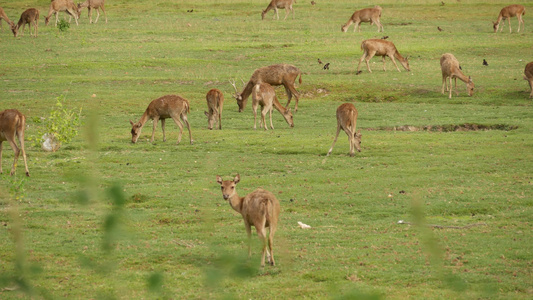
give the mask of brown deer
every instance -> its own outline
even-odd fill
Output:
[[[460,68],[458,60],[454,56],[454,54],[446,53],[441,56],[440,61],[442,73],[442,94],[444,94],[444,90],[446,86],[446,91],[449,91],[449,100],[452,96],[452,78],[455,82],[456,95],[458,95],[457,84],[457,78],[466,83],[467,91],[470,97],[472,96],[474,89],[474,84],[471,77],[464,75]],[[447,80],[449,77],[449,86]]]
[[[105,21],[107,24],[107,18],[104,6],[105,4],[105,0],[86,0],[86,1],[82,3],[78,3],[77,5],[80,15],[81,13],[81,9],[87,7],[88,9],[88,14],[90,21],[90,23],[93,23],[92,20],[92,9],[96,9],[97,15],[95,22],[93,22],[96,24],[98,20],[100,15],[99,10],[100,8],[103,12],[105,17]]]
[[[2,27],[2,18],[7,23],[9,27],[13,27],[14,25],[14,24],[7,16],[3,8],[1,6],[0,9],[0,29],[4,29]]]
[[[1,161],[2,155],[2,142],[7,140],[14,152],[14,160],[10,175],[14,175],[16,168],[18,158],[21,152],[23,157],[25,166],[26,176],[30,176],[27,164],[27,160],[24,145],[25,117],[22,113],[15,109],[8,109],[0,112],[0,173],[2,173],[2,165]],[[20,148],[17,146],[15,138],[18,138],[20,146]]]
[[[37,9],[33,8],[29,8],[22,13],[20,18],[17,24],[16,25],[12,25],[11,29],[14,35],[14,37],[17,37],[19,32],[20,27],[22,26],[22,34],[20,35],[23,35],[26,23],[29,27],[30,36],[32,36],[31,31],[32,24],[33,24],[34,30],[35,35],[33,36],[37,37],[38,31],[38,26],[39,12]]]
[[[79,25],[78,20],[80,13],[78,8],[72,0],[52,0],[50,6],[47,16],[45,18],[45,25],[47,26],[49,23],[51,15],[55,14],[56,19],[55,26],[57,26],[59,16],[59,12],[65,11],[69,16],[69,24],[73,16],[76,22],[76,25]]]
[[[207,105],[209,111],[203,111],[208,118],[208,129],[211,130],[213,129],[213,125],[218,121],[218,126],[220,130],[222,129],[221,122],[221,116],[223,108],[223,104],[224,100],[223,94],[220,90],[216,89],[211,89],[206,96]]]
[[[262,18],[263,20],[268,11],[272,10],[272,8],[275,12],[275,16],[274,14],[273,19],[277,17],[278,21],[279,19],[278,8],[285,8],[286,12],[286,14],[284,19],[285,21],[288,15],[290,11],[291,13],[292,11],[292,16],[294,20],[294,14],[293,5],[295,2],[295,0],[272,0],[265,10],[262,11]]]
[[[383,26],[380,22],[380,20],[382,9],[380,6],[374,6],[376,7],[362,9],[354,12],[350,19],[341,27],[341,32],[346,32],[351,24],[354,23],[354,33],[357,29],[360,33],[360,24],[363,22],[369,22],[371,26],[375,23],[379,31],[377,32],[384,31]]]
[[[231,85],[236,89],[236,94],[232,96],[237,100],[239,108],[239,112],[243,111],[246,105],[248,97],[251,95],[253,88],[257,83],[264,82],[274,86],[284,85],[284,86],[288,96],[288,101],[285,107],[288,108],[293,94],[296,100],[295,111],[298,111],[298,105],[299,95],[294,86],[295,81],[299,76],[299,83],[302,84],[301,71],[296,67],[289,64],[277,64],[275,65],[267,66],[255,70],[247,84],[243,88],[242,92],[238,93],[234,81]]]
[[[152,101],[149,105],[139,121],[136,123],[130,120],[132,127],[131,131],[132,137],[132,143],[136,143],[139,136],[144,125],[149,119],[153,119],[153,129],[150,143],[154,141],[155,130],[159,119],[161,123],[163,135],[163,141],[166,141],[165,130],[165,119],[172,118],[179,128],[177,144],[180,143],[183,131],[183,125],[179,119],[183,120],[189,131],[190,143],[193,144],[193,142],[190,125],[187,119],[187,114],[190,110],[189,102],[185,99],[177,95],[166,95]]]
[[[261,107],[261,118],[260,127],[264,126],[264,130],[268,130],[267,127],[265,118],[267,113],[271,114],[270,115],[270,125],[271,129],[274,129],[272,122],[272,113],[273,107],[280,112],[290,127],[294,127],[293,116],[290,110],[283,107],[279,102],[276,96],[274,88],[270,84],[261,82],[257,84],[254,88],[252,92],[252,108],[254,115],[254,129],[256,129],[257,108],[259,104]]]
[[[327,154],[328,157],[331,153],[336,142],[341,129],[348,135],[350,146],[350,156],[354,157],[354,151],[356,148],[359,153],[361,150],[361,143],[362,135],[360,132],[356,132],[356,125],[358,114],[358,112],[354,105],[350,103],[344,103],[338,107],[336,111],[337,125],[337,129],[335,138],[331,147]]]
[[[530,97],[528,98],[533,98],[533,62],[531,62],[527,64],[524,71],[524,79],[528,81],[531,90]]]
[[[389,41],[381,39],[370,39],[364,40],[361,44],[361,48],[364,52],[358,64],[357,73],[360,73],[360,65],[363,60],[365,60],[367,68],[370,73],[372,72],[369,66],[369,60],[374,56],[382,56],[383,65],[383,69],[385,72],[385,57],[388,56],[396,67],[399,72],[401,72],[397,64],[396,63],[395,58],[399,60],[403,67],[408,71],[410,71],[410,69],[408,61],[408,57],[403,57],[398,51],[393,43]]]
[[[273,240],[277,227],[280,211],[280,205],[278,200],[271,192],[261,189],[257,189],[251,193],[244,197],[239,197],[236,190],[236,186],[240,181],[240,176],[238,173],[233,180],[229,180],[223,181],[220,175],[216,176],[217,182],[220,186],[224,200],[228,200],[231,207],[236,211],[242,215],[248,237],[248,250],[249,258],[251,255],[251,226],[255,227],[258,236],[262,243],[262,247],[261,266],[264,267],[265,263],[265,252],[269,263],[273,267],[275,264],[273,249]],[[266,230],[267,226],[269,229],[268,239]]]
[[[517,17],[518,21],[518,28],[517,32],[520,32],[520,24],[524,25],[523,26],[523,30],[525,29],[525,25],[522,17],[525,13],[525,7],[521,5],[511,5],[501,9],[501,10],[496,21],[497,22],[493,22],[493,28],[495,33],[497,32],[501,21],[503,21],[500,32],[504,31],[503,30],[504,25],[506,18],[508,21],[510,33],[512,32],[511,23],[511,17]]]

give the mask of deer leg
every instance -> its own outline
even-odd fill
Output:
[[[399,72],[401,72],[394,58],[394,56],[390,56],[389,54],[389,57],[393,63],[396,67]]]
[[[460,95],[459,94],[459,92],[457,88],[457,77],[455,77],[454,80],[454,87],[456,92],[456,96]]]
[[[0,174],[2,174],[3,173],[2,168],[2,153],[3,145],[3,141],[0,141]]]
[[[155,131],[157,126],[158,120],[159,122],[159,117],[155,117],[153,120],[153,129],[151,138],[150,142],[153,143],[155,135]]]
[[[247,234],[248,240],[248,256],[251,257],[251,225],[247,222],[245,220],[245,226]]]
[[[99,10],[100,9],[96,8],[97,16],[95,21],[95,25],[97,23],[100,15]]]
[[[187,116],[186,114],[182,114],[181,117],[181,118],[187,127],[188,129],[190,141],[190,143],[192,146],[194,141],[193,141],[191,129],[190,124],[188,121]],[[178,119],[178,122],[181,126],[181,124]],[[181,139],[181,134],[180,137]],[[179,141],[178,142],[179,144]]]
[[[510,33],[512,33],[511,22],[511,18],[509,18],[511,17],[507,18],[510,31]]]
[[[386,71],[385,58],[385,56],[382,56],[383,67],[383,71]]]
[[[452,78],[450,75],[449,80],[449,99],[453,98],[452,97],[452,89],[453,91],[452,84]]]
[[[8,141],[10,145],[14,152],[14,160],[10,174],[10,175],[14,175],[14,174],[16,170],[17,162],[20,153],[20,149],[17,146],[14,139],[9,139]]]
[[[286,13],[284,20],[286,20],[287,17],[290,11],[289,9],[291,9],[289,7],[285,7]]]
[[[375,51],[367,53],[366,58],[365,56],[365,61],[367,68],[367,69],[371,74],[372,72],[369,66],[369,60],[371,60],[373,56],[374,56],[376,52]]]
[[[268,238],[268,248],[270,251],[270,259],[269,261],[272,266],[276,265],[275,264],[274,256],[273,251],[273,237],[275,232],[275,228],[273,224],[270,224],[270,228]]]
[[[367,53],[365,52],[364,52],[362,57],[360,58],[357,69],[357,73],[359,73],[360,69],[360,65],[361,63],[365,58]]]
[[[88,13],[90,20],[90,24],[94,23],[92,21],[92,10],[89,6],[88,9]]]
[[[290,101],[293,95],[294,95],[295,99],[295,112],[297,112],[298,108],[299,97],[299,93],[296,90],[293,83],[293,85],[286,85],[284,84],[286,91],[288,95],[289,99],[285,108],[288,109]]]
[[[444,94],[446,83],[446,78],[447,80],[446,76],[443,75],[442,80],[442,88],[441,93]]]
[[[276,19],[276,15],[277,16],[277,20],[279,20],[279,16],[277,7],[274,7],[275,15],[274,14],[273,19]]]
[[[252,128],[256,129],[256,125],[257,111],[257,104],[253,104],[252,107],[252,108],[254,115],[254,127]]]
[[[166,142],[165,126],[165,124],[166,120],[163,118],[159,119],[161,120],[161,123],[163,135],[163,142]]]
[[[340,128],[340,124],[338,124],[335,138],[334,139],[333,143],[330,149],[327,154],[328,157],[332,152],[334,146],[336,142],[340,132],[341,126]]]
[[[263,222],[263,226],[256,226],[256,231],[262,243],[261,265],[261,267],[264,267],[265,265],[265,255],[267,251],[267,243],[266,230]],[[270,252],[269,255],[270,257]]]
[[[221,123],[221,119],[222,109],[223,109],[222,105],[220,105],[218,113],[218,116],[219,130],[223,129],[222,128]]]
[[[262,125],[263,125],[265,130],[268,130],[265,117],[269,110],[267,107],[268,106],[263,106],[261,112],[261,117]]]
[[[272,117],[273,107],[271,106],[269,110],[270,120],[270,126],[272,130],[274,129],[272,121]]]
[[[104,7],[103,3],[101,7],[101,8],[104,14],[105,20],[107,25],[107,17]]]

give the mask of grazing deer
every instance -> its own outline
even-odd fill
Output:
[[[471,77],[466,77],[460,69],[459,63],[457,59],[451,53],[446,53],[441,56],[440,61],[442,73],[442,94],[444,94],[444,90],[446,86],[446,91],[449,91],[449,100],[452,96],[452,78],[455,82],[456,95],[458,96],[457,83],[457,78],[466,83],[467,91],[470,97],[472,96],[474,89],[474,84]],[[447,81],[449,77],[449,86]]]
[[[221,116],[223,108],[223,104],[224,100],[223,94],[220,90],[216,89],[212,89],[206,94],[206,99],[209,112],[203,111],[208,118],[208,129],[211,130],[213,129],[213,125],[218,121],[219,128],[221,131]]]
[[[0,112],[0,173],[2,173],[2,165],[1,161],[2,155],[2,142],[7,140],[14,152],[14,160],[10,175],[14,175],[16,168],[18,158],[21,152],[23,157],[25,166],[26,176],[30,176],[27,164],[27,160],[24,145],[25,117],[22,113],[15,109],[8,109]],[[18,138],[20,146],[19,148],[16,143],[15,138]]]
[[[531,90],[530,97],[528,98],[533,98],[533,62],[531,62],[527,64],[524,71],[524,79],[528,81]]]
[[[518,28],[517,32],[520,32],[520,24],[522,24],[525,30],[525,25],[522,17],[525,13],[525,7],[521,5],[511,5],[501,9],[501,10],[496,21],[497,22],[493,22],[493,28],[495,33],[497,32],[501,21],[503,20],[502,26],[500,32],[504,31],[503,30],[504,25],[506,18],[508,21],[510,33],[512,32],[511,23],[511,17],[517,17],[518,21]]]
[[[81,9],[87,7],[88,9],[88,14],[90,21],[91,24],[92,22],[92,9],[96,9],[97,15],[96,19],[94,23],[96,24],[98,20],[100,15],[99,10],[100,8],[103,12],[105,17],[105,21],[107,24],[107,18],[104,6],[105,4],[105,0],[86,0],[86,1],[82,3],[78,3],[77,5],[80,15],[81,13]]]
[[[337,129],[335,138],[331,147],[327,154],[328,157],[331,153],[336,142],[341,129],[345,131],[348,136],[350,145],[350,156],[354,157],[354,151],[356,148],[359,153],[361,150],[361,143],[362,135],[360,132],[356,132],[356,125],[358,114],[358,112],[354,105],[350,103],[344,103],[338,107],[336,112],[337,124]]]
[[[153,129],[150,142],[154,141],[155,130],[159,119],[161,123],[163,135],[163,141],[166,141],[165,130],[165,119],[172,118],[179,128],[178,140],[176,144],[180,143],[183,131],[183,125],[179,119],[183,120],[189,131],[190,143],[193,144],[193,142],[190,125],[187,119],[187,114],[190,110],[189,102],[185,99],[177,95],[166,95],[152,101],[149,105],[139,121],[136,123],[130,120],[132,127],[131,131],[132,137],[132,143],[136,143],[139,136],[144,125],[149,119],[153,119]]]
[[[279,202],[271,192],[261,189],[257,189],[251,193],[244,197],[239,197],[236,190],[236,184],[240,182],[240,176],[238,173],[233,180],[223,181],[220,175],[216,176],[217,182],[221,187],[223,198],[228,201],[231,207],[236,211],[242,215],[245,225],[248,238],[248,253],[251,257],[251,226],[255,227],[259,238],[262,243],[262,249],[261,266],[264,267],[265,263],[265,252],[267,255],[268,261],[270,265],[274,266],[275,264],[273,249],[273,240],[277,227],[280,211],[280,206]],[[269,227],[269,233],[267,238],[266,228]]]
[[[0,9],[0,29],[4,29],[2,27],[2,19],[10,26],[8,27],[13,27],[14,25],[14,24],[7,16],[5,12],[1,6]]]
[[[80,13],[78,8],[72,0],[52,0],[49,9],[48,14],[45,18],[45,25],[47,26],[49,23],[51,15],[55,14],[56,19],[55,26],[57,26],[59,14],[62,11],[66,12],[69,16],[69,24],[73,16],[78,26],[78,20]]]
[[[286,12],[286,14],[284,19],[285,21],[289,13],[289,11],[292,12],[292,16],[294,20],[294,14],[293,5],[295,1],[296,0],[272,0],[265,10],[262,11],[262,18],[263,20],[268,11],[272,10],[272,8],[275,12],[275,16],[274,14],[273,19],[277,17],[278,21],[279,19],[278,8],[285,8]]]
[[[403,67],[408,71],[410,71],[410,69],[408,61],[408,57],[403,57],[398,51],[393,43],[389,41],[381,39],[370,39],[364,40],[361,44],[361,48],[364,52],[358,64],[357,73],[360,73],[360,65],[363,60],[365,60],[367,68],[370,73],[372,72],[369,66],[369,60],[374,56],[382,56],[383,65],[383,69],[385,72],[385,57],[388,56],[396,67],[399,72],[401,72],[398,66],[395,61],[395,58],[399,60]]]
[[[22,34],[20,35],[23,35],[26,23],[27,25],[28,23],[30,34],[30,36],[32,36],[31,31],[32,23],[34,27],[34,29],[35,35],[33,36],[37,37],[38,31],[38,26],[39,12],[38,10],[34,8],[29,8],[31,9],[28,9],[22,13],[17,25],[12,25],[11,29],[14,35],[14,37],[17,37],[19,32],[20,27],[22,26]]]
[[[261,82],[267,83],[273,86],[283,85],[284,86],[288,96],[288,101],[285,107],[288,108],[292,97],[294,95],[296,100],[295,111],[298,110],[299,95],[294,86],[295,80],[299,76],[299,83],[302,84],[301,71],[296,67],[289,64],[277,64],[275,65],[267,66],[255,70],[247,84],[243,88],[242,92],[238,93],[234,81],[231,85],[236,89],[236,94],[232,96],[237,100],[239,108],[239,112],[243,111],[246,105],[248,97],[250,96],[255,85]]]
[[[290,127],[294,127],[293,116],[290,110],[283,107],[279,102],[276,96],[274,88],[269,84],[264,82],[256,84],[252,92],[252,108],[254,115],[254,129],[256,129],[257,108],[259,104],[261,107],[261,121],[260,126],[264,126],[264,129],[267,130],[267,127],[265,118],[267,113],[271,114],[270,115],[270,125],[271,129],[274,129],[272,122],[272,113],[273,107],[280,112]]]
[[[383,26],[380,22],[380,20],[382,9],[380,6],[376,6],[372,8],[367,8],[356,11],[353,14],[346,24],[342,25],[341,30],[342,32],[346,32],[351,24],[354,23],[354,33],[357,29],[360,33],[360,24],[363,22],[369,22],[371,26],[375,23],[379,31],[377,32],[384,31]]]

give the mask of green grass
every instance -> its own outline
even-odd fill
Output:
[[[38,38],[30,38],[28,32],[15,39],[5,25],[0,33],[0,109],[16,108],[27,116],[26,139],[38,133],[36,118],[47,117],[59,96],[64,95],[68,109],[83,108],[83,126],[75,140],[55,153],[46,153],[26,142],[31,177],[25,179],[20,160],[15,178],[8,175],[14,153],[4,144],[0,197],[0,298],[112,298],[125,299],[148,298],[251,298],[530,299],[532,294],[532,223],[533,117],[528,85],[522,78],[525,64],[531,60],[531,13],[525,14],[526,31],[493,34],[491,22],[506,3],[491,1],[418,1],[413,0],[372,2],[320,1],[314,6],[303,0],[295,5],[296,18],[273,22],[271,13],[261,22],[260,11],[266,7],[268,0],[173,1],[159,0],[107,0],[108,23],[88,24],[87,10],[83,11],[79,26],[72,24],[64,33],[42,22],[50,1],[24,1],[1,4],[14,22],[25,8],[36,7],[42,12]],[[238,113],[228,80],[247,80],[256,68],[276,63],[291,63],[303,70],[303,84],[296,86],[302,97],[291,130],[277,111],[273,113],[275,131],[252,130],[251,102],[243,113]],[[238,188],[241,197],[259,187],[272,191],[282,203],[281,223],[275,239],[276,266],[259,269],[260,247],[254,233],[252,259],[247,258],[245,229],[241,217],[222,199],[215,175],[228,179],[238,173],[242,176]],[[170,93],[182,95],[192,103],[189,118],[195,143],[190,145],[186,131],[181,144],[176,146],[177,127],[167,122],[167,142],[163,142],[159,123],[154,143],[150,145],[151,123],[147,123],[137,144],[131,144],[129,120],[138,120],[151,100]],[[389,59],[383,73],[379,57],[371,61],[372,72],[355,76],[362,40],[388,35],[403,56],[409,55],[412,72],[397,73]],[[335,110],[343,102],[354,102],[359,111],[358,128],[363,132],[362,151],[351,159],[347,137],[342,132],[330,158],[325,156],[333,140],[336,125]],[[459,96],[441,95],[440,54],[452,52],[477,85],[473,97],[468,97],[463,82],[459,82]],[[365,23],[358,34],[339,30],[356,8],[382,5],[384,33]],[[223,130],[207,130],[205,95],[212,87],[224,91]],[[459,131],[393,131],[384,129],[400,126],[449,126],[469,123],[513,130]],[[316,63],[317,58],[331,64],[329,72]],[[297,228],[297,221],[312,225],[310,230]],[[286,98],[283,88],[276,89],[283,105]],[[442,230],[424,224],[446,226]],[[398,224],[399,219],[414,224]]]

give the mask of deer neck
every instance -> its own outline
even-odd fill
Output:
[[[231,207],[237,212],[242,214],[242,206],[244,198],[245,197],[239,197],[236,191],[228,200]]]
[[[403,62],[405,61],[405,58],[396,50],[394,54],[394,57],[400,61]]]
[[[281,105],[276,96],[274,96],[273,100],[273,104],[274,108],[283,114],[285,113],[287,109]]]
[[[453,73],[452,72],[453,77],[457,78],[466,83],[469,81],[469,77],[463,74],[460,69],[455,69]]]
[[[148,120],[149,118],[148,110],[146,110],[139,121],[139,122],[141,125],[142,128]]]

